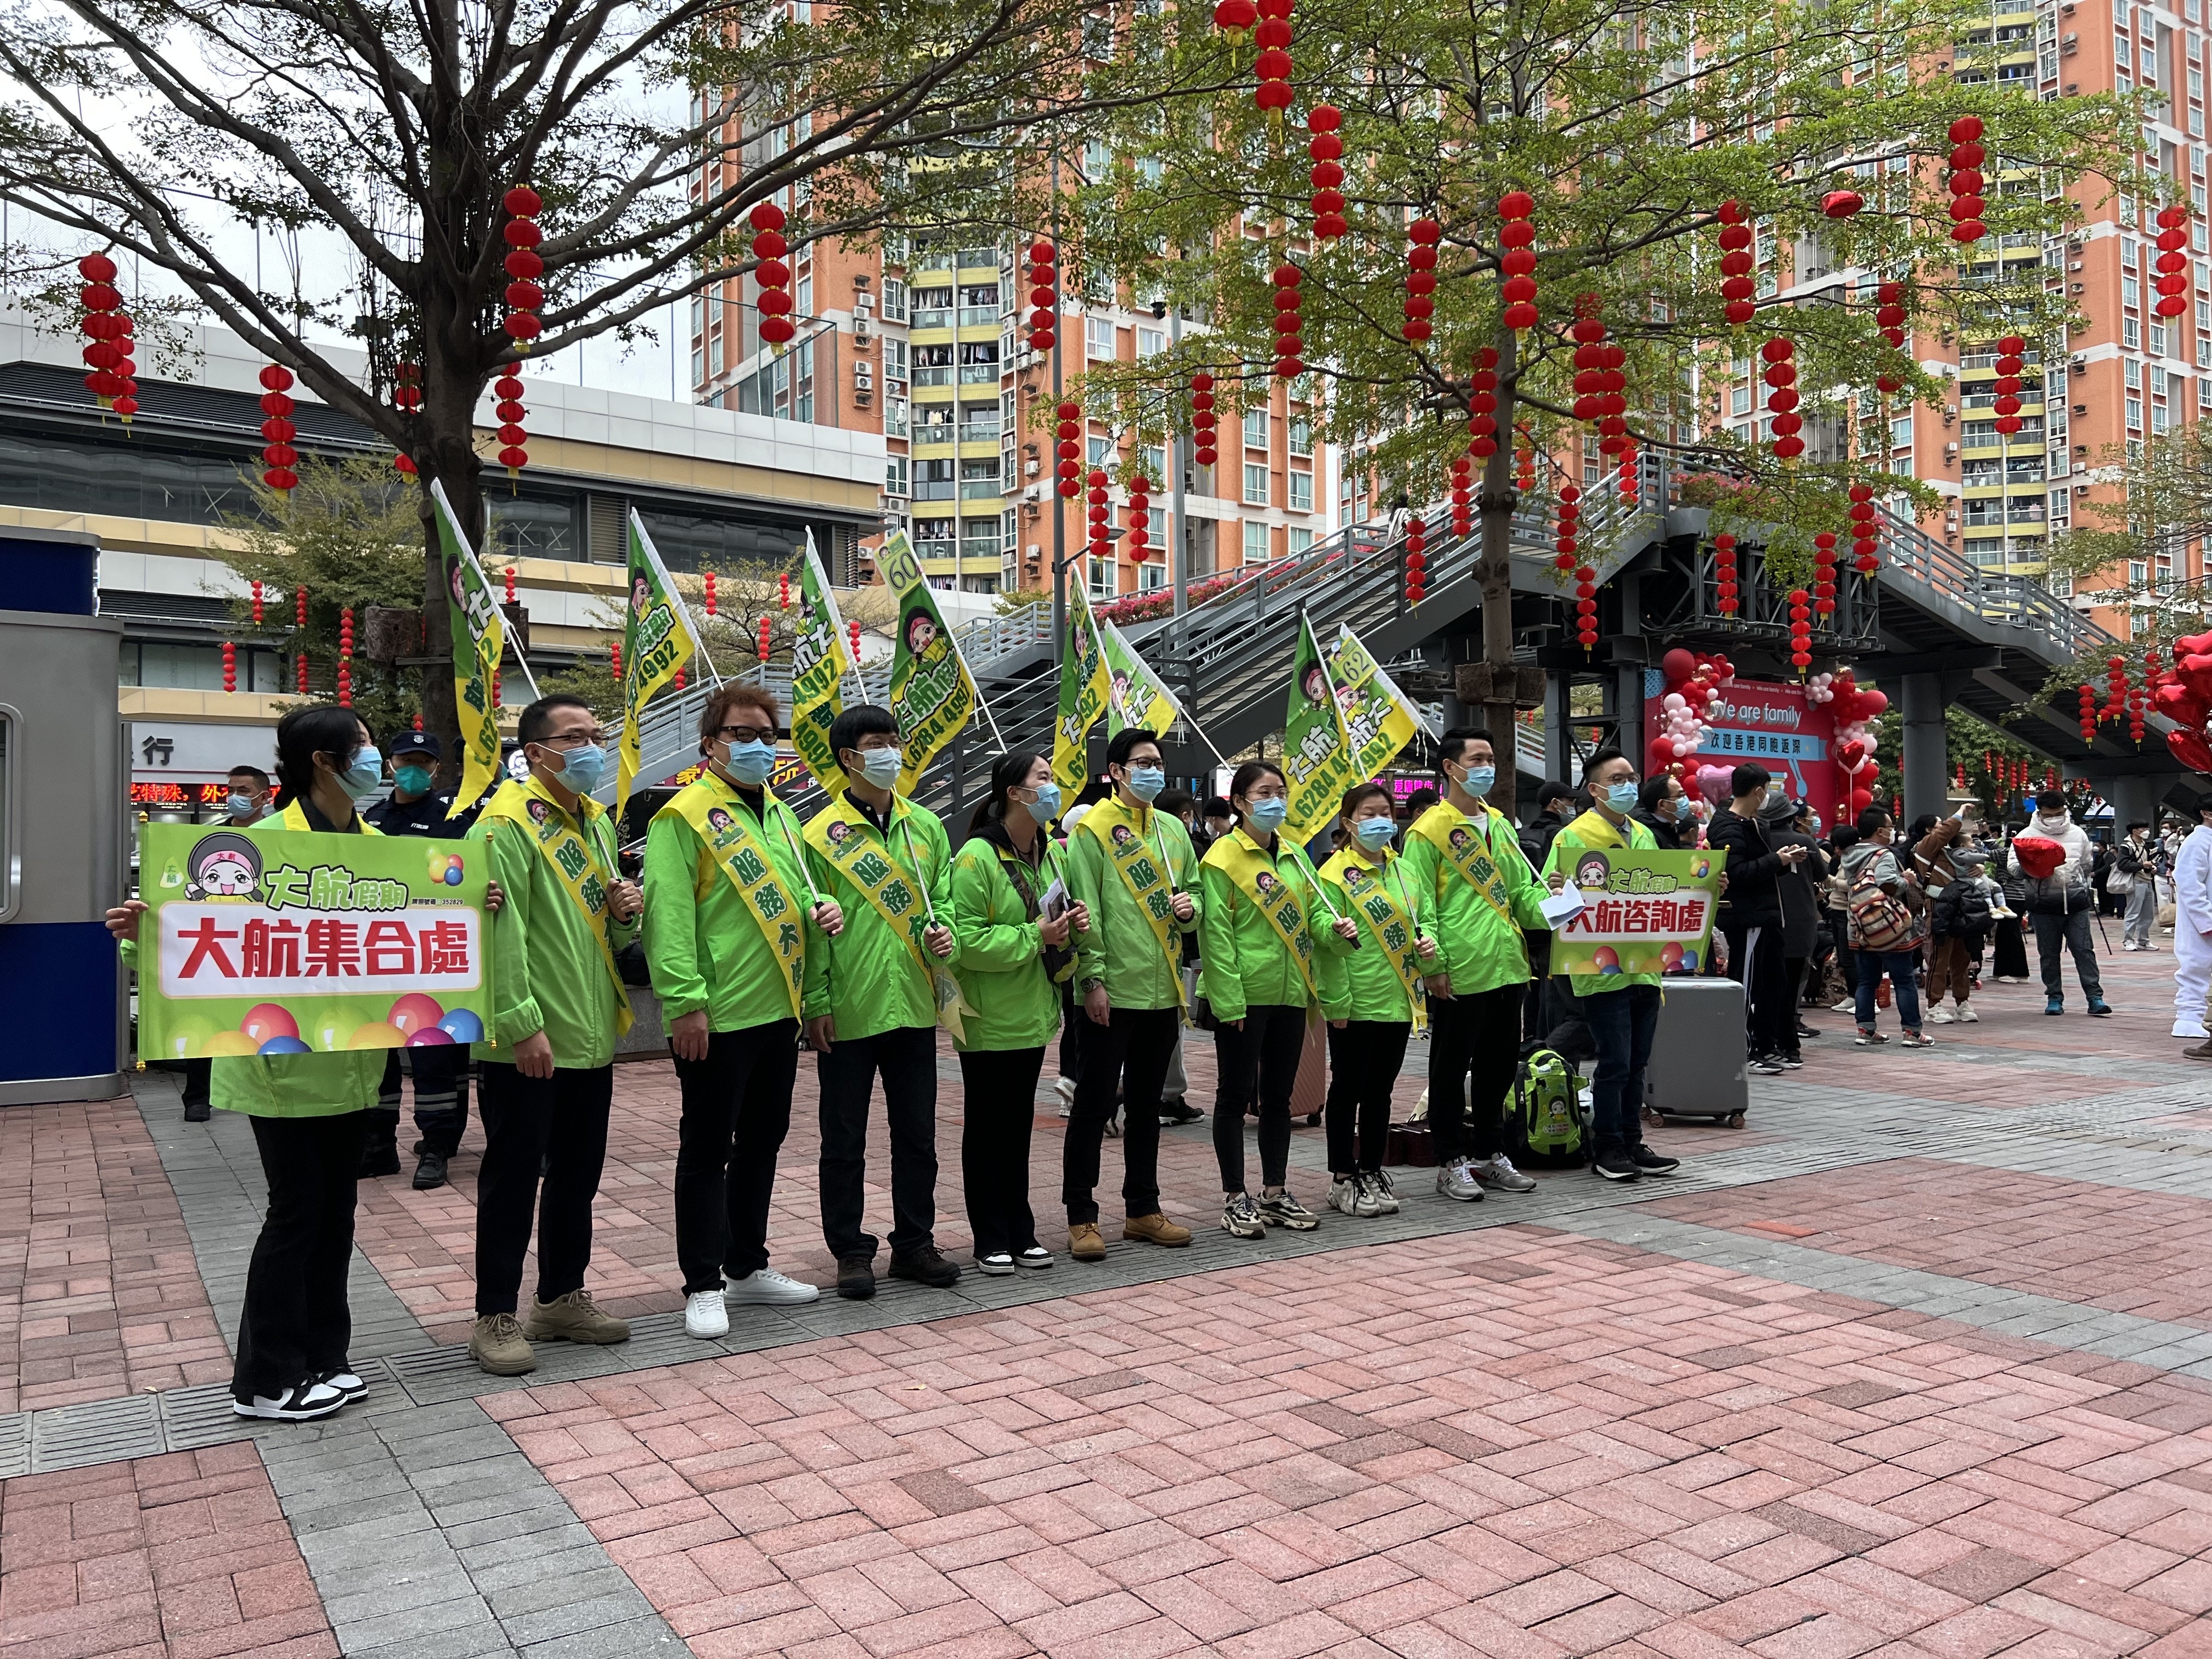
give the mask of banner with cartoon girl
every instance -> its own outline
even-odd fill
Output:
[[[490,863],[484,842],[285,831],[244,833],[223,828],[154,823],[142,825],[141,896],[151,908],[140,920],[139,1054],[145,1060],[465,1044],[487,1040],[491,1029],[489,939],[484,902]]]
[[[1565,873],[1585,902],[1583,911],[1553,936],[1552,971],[1572,975],[1698,972],[1704,969],[1718,898],[1717,886],[1726,852],[1636,850],[1621,848],[1588,848],[1578,852]]]

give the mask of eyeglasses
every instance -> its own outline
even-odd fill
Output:
[[[740,726],[725,726],[717,729],[714,735],[719,738],[733,744],[759,742],[773,743],[776,735],[774,729]]]
[[[599,731],[590,731],[568,733],[551,737],[538,741],[538,746],[544,748],[569,750],[585,746],[602,746],[605,740],[605,732]]]

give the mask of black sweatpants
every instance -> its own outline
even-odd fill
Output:
[[[415,1125],[420,1135],[416,1151],[434,1151],[449,1158],[456,1153],[466,1127],[471,1050],[465,1044],[416,1047],[407,1050],[413,1082]],[[366,1135],[372,1140],[396,1142],[402,1094],[402,1073],[399,1052],[391,1051],[380,1090],[379,1105],[370,1110]]]
[[[1246,1112],[1256,1109],[1262,1184],[1268,1188],[1285,1185],[1291,1136],[1290,1107],[1303,1053],[1306,1011],[1304,1006],[1276,1005],[1249,1006],[1240,1027],[1223,1022],[1216,1034],[1218,1060],[1224,1081],[1220,1105],[1212,1121],[1212,1135],[1224,1194],[1246,1190],[1243,1126]]]
[[[275,1398],[295,1385],[345,1368],[351,1330],[347,1283],[353,1245],[356,1182],[367,1113],[358,1110],[329,1116],[250,1118],[269,1194],[264,1223],[252,1254],[240,1318],[232,1387],[234,1399]]]
[[[1328,1165],[1333,1175],[1380,1171],[1384,1159],[1394,1087],[1401,1069],[1412,1029],[1410,1022],[1351,1020],[1340,1028],[1332,1025],[1328,1032],[1330,1077],[1325,1107]]]
[[[1796,1010],[1786,975],[1783,926],[1776,922],[1726,929],[1729,957],[1729,975],[1746,987],[1747,1051],[1752,1058],[1777,1057],[1796,1052],[1799,1044],[1795,1036]]]
[[[1082,1068],[1063,1143],[1063,1200],[1071,1224],[1098,1221],[1097,1200],[1104,1126],[1115,1111],[1117,1089],[1123,1106],[1124,1212],[1132,1218],[1159,1212],[1158,1162],[1162,1087],[1178,1036],[1182,1012],[1176,1007],[1152,1010],[1111,1008],[1107,1025],[1092,1024],[1079,1003],[1075,1018],[1085,1021],[1080,1041]]]
[[[1514,983],[1477,993],[1430,999],[1429,1012],[1431,1024],[1428,1121],[1440,1166],[1464,1156],[1484,1162],[1498,1154],[1502,1144],[1504,1101],[1517,1069],[1524,984]],[[1467,1109],[1471,1088],[1473,1112]]]
[[[1036,1092],[1045,1052],[1041,1047],[1006,1050],[966,1050],[958,1054],[963,1085],[963,1123],[961,1148],[963,1190],[975,1253],[979,1257],[1001,1253],[1016,1254],[1038,1245],[1030,1198],[1030,1160]]]
[[[894,1255],[933,1245],[938,1164],[935,1142],[937,1085],[935,1027],[896,1029],[858,1040],[837,1037],[828,1052],[818,1054],[820,1149],[817,1172],[825,1242],[833,1257],[873,1257],[878,1241],[863,1230],[869,1103],[874,1079],[881,1074],[890,1143],[893,1225],[889,1242]]]
[[[480,1105],[487,1143],[479,1172],[476,1310],[479,1316],[515,1312],[535,1211],[538,1243],[538,1300],[549,1302],[583,1287],[592,1246],[592,1210],[603,1170],[611,1104],[613,1065],[590,1069],[556,1068],[551,1079],[526,1078],[514,1064],[485,1061],[480,1072]],[[540,1165],[546,1167],[540,1194]]]
[[[673,1060],[683,1100],[673,1193],[678,1255],[685,1294],[722,1289],[724,1278],[742,1279],[768,1265],[767,1225],[778,1153],[787,1133],[797,1064],[798,1022],[788,1018],[737,1030],[710,1032],[708,1055],[701,1060]]]

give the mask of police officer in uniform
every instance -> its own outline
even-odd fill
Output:
[[[362,814],[382,835],[457,840],[465,836],[478,814],[474,805],[449,818],[454,799],[452,791],[438,792],[434,771],[441,753],[434,736],[407,731],[392,743],[393,787],[391,795]],[[456,1151],[466,1125],[469,1053],[463,1045],[409,1049],[414,1081],[415,1121],[421,1137],[414,1146],[419,1161],[411,1184],[420,1191],[445,1184],[447,1162]],[[370,1109],[360,1174],[365,1178],[398,1174],[399,1166],[396,1141],[402,1090],[399,1053],[394,1049],[388,1057],[377,1106]]]

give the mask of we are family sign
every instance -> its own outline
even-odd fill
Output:
[[[142,894],[150,907],[140,927],[140,1053],[150,1059],[288,1054],[484,1042],[490,1034],[490,969],[485,897],[489,854],[483,842],[284,831],[251,834],[181,824],[143,825]]]

